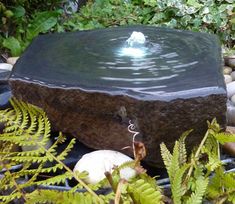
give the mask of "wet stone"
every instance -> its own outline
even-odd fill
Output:
[[[50,34],[37,37],[15,65],[9,81],[13,96],[41,107],[46,111],[55,130],[60,130],[76,137],[83,143],[90,147],[98,149],[111,149],[120,151],[124,147],[132,145],[132,135],[127,128],[130,121],[134,123],[139,134],[136,138],[145,144],[147,151],[146,163],[157,165],[161,165],[161,157],[159,151],[160,142],[165,142],[168,147],[173,147],[174,142],[185,130],[194,129],[193,133],[187,139],[189,148],[199,143],[207,129],[206,122],[216,117],[221,126],[225,128],[226,118],[226,92],[221,61],[220,48],[217,38],[213,35],[145,26],[124,27],[58,34]],[[133,31],[142,32],[146,38],[146,43],[141,49],[127,47],[126,42]],[[127,154],[132,155],[132,150],[122,150]]]

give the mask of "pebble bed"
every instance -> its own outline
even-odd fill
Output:
[[[225,57],[225,60],[224,58],[225,65],[223,68],[223,72],[227,90],[228,101],[227,104],[227,125],[234,126],[235,126],[235,55],[231,55],[233,56]]]

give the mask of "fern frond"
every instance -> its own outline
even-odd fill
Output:
[[[40,204],[44,203],[59,204],[91,204],[98,203],[102,204],[106,202],[105,201],[101,202],[99,202],[93,197],[90,194],[86,193],[71,192],[67,192],[52,190],[37,190],[27,195],[26,204],[35,204],[35,201],[37,201],[36,203]]]
[[[235,134],[228,133],[222,132],[220,133],[218,133],[213,135],[219,143],[223,144],[222,145],[229,142],[235,142]]]
[[[128,185],[128,189],[127,190],[128,192],[131,196],[134,202],[134,203],[149,204],[163,203],[162,200],[162,196],[160,191],[152,187],[150,183],[145,182],[145,180],[141,179],[140,179],[135,182]]]
[[[76,142],[77,141],[73,138],[66,147],[61,153],[57,155],[57,159],[61,161],[63,161],[68,154],[71,150]]]
[[[160,145],[161,155],[164,163],[167,170],[169,170],[170,166],[171,166],[172,156],[170,152],[166,146],[165,143],[161,143]]]
[[[213,171],[217,168],[221,166],[222,164],[221,160],[219,159],[217,155],[213,155],[212,152],[209,157],[209,160],[207,164],[205,165],[207,169],[211,172]]]
[[[187,200],[186,204],[201,204],[207,188],[209,181],[209,179],[204,177],[205,178],[201,177],[203,178],[198,178],[196,181],[196,186],[195,193],[194,191],[188,200]]]
[[[118,167],[117,169],[120,171],[122,169],[130,167],[128,168],[134,168],[136,164],[137,163],[133,160],[125,162],[119,166]]]
[[[187,154],[185,142],[186,137],[194,130],[187,130],[189,131],[185,131],[181,136],[179,140],[179,160],[180,166],[181,166],[187,162]]]
[[[217,141],[213,135],[211,134],[209,134],[205,143],[204,147],[202,149],[202,153],[206,153],[208,156],[208,160],[209,160],[207,164],[206,163],[206,168],[211,172],[213,171],[220,166],[221,166],[222,162],[221,164],[219,153],[219,145]]]
[[[67,179],[69,180],[73,178],[73,174],[72,174],[69,172],[65,172],[65,173],[60,175],[54,176],[50,178],[40,181],[35,182],[36,185],[49,185],[60,184],[64,184]]]
[[[224,178],[223,180],[224,186],[226,189],[230,189],[235,191],[235,173],[233,172],[229,172],[231,173],[226,173],[224,174]]]
[[[14,192],[16,193],[12,193],[7,195],[0,195],[0,202],[3,204],[7,204],[16,199],[20,199],[22,196],[23,195],[19,192]]]
[[[189,167],[190,166],[186,164],[183,166],[175,172],[175,175],[172,181],[171,182],[171,190],[174,203],[180,204],[181,203],[181,199],[183,195],[184,195],[186,191],[186,187],[184,183],[183,182],[183,177],[186,171]]]
[[[178,171],[180,167],[179,160],[179,143],[180,142],[176,141],[174,146],[173,151],[172,157],[171,164],[168,170],[167,170],[170,180],[173,180],[175,176],[175,172],[177,172]]]
[[[207,189],[207,193],[210,198],[214,198],[218,196],[219,195],[220,195],[223,185],[224,171],[223,171],[224,169],[220,167],[215,170],[215,174],[213,176],[210,180],[210,181],[209,185]]]

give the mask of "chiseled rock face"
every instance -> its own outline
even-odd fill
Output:
[[[136,130],[141,133],[136,137],[145,144],[147,151],[146,161],[150,164],[161,165],[161,158],[159,148],[160,142],[165,142],[168,147],[173,147],[175,141],[185,130],[195,129],[187,139],[189,149],[199,143],[204,135],[207,128],[206,121],[216,117],[221,126],[225,128],[226,120],[226,104],[227,96],[221,68],[220,49],[218,42],[212,35],[178,31],[169,29],[141,26],[133,26],[99,30],[41,36],[34,41],[15,65],[9,81],[13,96],[41,107],[46,111],[55,129],[72,134],[85,144],[96,149],[111,149],[120,151],[124,147],[132,145],[132,135],[127,128],[130,121],[136,125]],[[151,53],[138,58],[122,55],[122,47],[133,31],[143,32],[147,37],[148,50]],[[122,151],[132,156],[130,148]]]

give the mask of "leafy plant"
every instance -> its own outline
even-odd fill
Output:
[[[62,12],[59,5],[62,5],[63,0],[53,0],[49,1],[41,0],[28,1],[22,0],[12,1],[0,2],[0,16],[2,25],[0,29],[0,33],[2,40],[3,38],[2,46],[10,50],[13,56],[19,56],[22,52],[29,44],[35,36],[36,36],[40,33],[50,32],[57,23]]]
[[[193,204],[199,204],[205,200],[211,200],[216,203],[230,202],[235,203],[235,172],[225,172],[220,159],[219,143],[223,144],[227,142],[235,142],[235,135],[221,132],[221,130],[215,119],[208,125],[208,129],[204,137],[198,147],[193,150],[190,156],[188,157],[185,140],[192,130],[186,132],[176,141],[172,154],[163,142],[160,147],[162,158],[168,173],[171,185],[171,199],[164,196],[160,187],[156,184],[156,180],[145,173],[145,169],[140,165],[140,160],[144,158],[146,152],[143,144],[135,140],[135,136],[138,132],[129,131],[134,134],[133,141],[134,161],[124,163],[120,167],[116,168],[112,174],[105,172],[106,179],[95,185],[86,184],[83,180],[88,174],[85,172],[74,172],[62,162],[76,142],[73,138],[66,147],[59,153],[56,148],[67,139],[60,133],[57,139],[51,146],[45,147],[50,137],[50,123],[44,111],[32,105],[13,99],[11,100],[12,108],[0,111],[0,122],[4,124],[4,128],[0,136],[0,170],[3,175],[0,179],[0,199],[1,203],[9,203],[13,201],[28,203],[53,203],[57,204],[68,203],[102,203],[147,204],[151,204],[167,202]],[[71,179],[75,179],[77,181],[76,185],[66,192],[42,189],[42,186],[58,184],[62,184]],[[128,181],[120,178],[120,169],[130,167],[136,170],[137,176]],[[98,195],[95,191],[109,184],[111,191],[105,195]],[[33,150],[22,151],[18,152],[12,148],[17,145],[23,148],[33,146]],[[43,180],[38,178],[42,175],[48,175]],[[11,170],[17,165],[21,167],[16,170]],[[128,130],[133,130],[133,126],[129,125]],[[49,173],[55,174],[49,177]],[[82,188],[85,192],[80,192]]]
[[[235,135],[220,132],[221,130],[215,119],[210,123],[208,123],[208,130],[205,135],[198,148],[194,150],[188,159],[186,153],[185,138],[191,132],[189,131],[182,135],[180,139],[177,142],[176,140],[172,155],[163,142],[160,146],[162,157],[168,173],[171,185],[172,197],[174,203],[190,203],[194,204],[198,203],[202,203],[203,199],[212,199],[219,203],[226,201],[235,202],[235,181],[234,183],[235,173],[225,173],[220,158],[219,143],[223,144],[226,142],[235,142]]]
[[[12,55],[19,55],[29,44],[34,37],[41,33],[54,32],[60,32],[91,29],[127,25],[140,24],[158,26],[164,26],[179,29],[213,33],[218,35],[223,44],[230,49],[234,47],[235,35],[235,12],[234,14],[235,5],[233,0],[163,0],[159,1],[155,0],[100,0],[88,1],[86,5],[81,8],[79,12],[68,15],[62,9],[65,2],[62,0],[49,0],[51,1],[39,0],[30,1],[22,0],[17,0],[15,4],[11,1],[0,3],[0,17],[2,20],[2,28],[0,28],[0,41],[3,41],[3,47],[9,49]]]
[[[234,46],[235,34],[234,13],[235,5],[233,0],[222,0],[224,1],[212,0],[207,1],[205,0],[163,0],[159,1],[151,0],[134,0],[130,1],[114,0],[97,0],[92,3],[88,3],[85,7],[81,8],[80,12],[73,14],[73,16],[67,19],[63,25],[66,30],[78,30],[98,28],[123,25],[139,24],[143,24],[157,26],[165,26],[173,28],[213,33],[218,35],[223,43],[230,48]]]
[[[156,184],[155,180],[148,176],[139,164],[138,158],[135,161],[126,163],[116,169],[112,175],[106,171],[107,178],[106,183],[109,181],[112,191],[106,195],[99,195],[94,191],[102,187],[102,183],[95,185],[88,185],[82,180],[88,175],[84,172],[74,172],[62,162],[76,142],[73,138],[62,152],[57,152],[57,146],[67,139],[60,133],[54,144],[47,148],[45,147],[50,136],[50,124],[45,112],[35,106],[18,101],[14,99],[11,100],[12,108],[0,111],[0,122],[5,124],[2,134],[0,134],[0,157],[1,169],[4,174],[0,179],[0,199],[1,203],[8,203],[12,201],[20,202],[21,199],[25,203],[108,203],[112,201],[127,203],[162,203],[162,196],[160,188]],[[66,180],[70,180],[76,178],[77,184],[67,192],[60,192],[53,190],[49,190],[41,189],[41,186],[59,184],[65,183]],[[120,178],[120,169],[128,166],[139,170],[137,177],[129,181],[124,180]],[[34,147],[34,149],[20,152],[14,151],[12,148],[13,145],[18,145],[21,147]],[[40,175],[48,175],[48,173],[56,173],[56,175],[47,177],[43,180],[39,179]],[[20,169],[13,171],[11,170],[16,165],[22,165]],[[80,189],[84,189],[85,193],[79,193]]]

